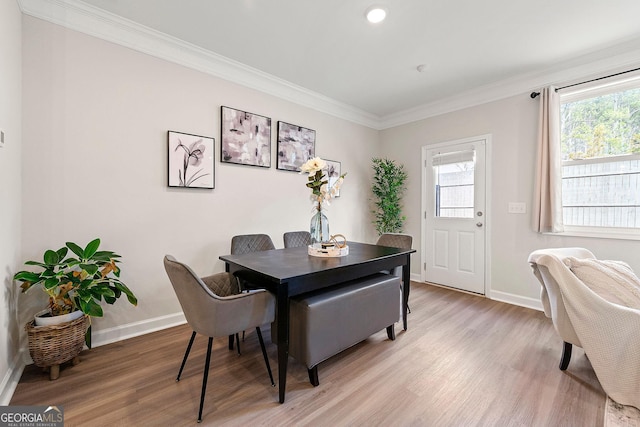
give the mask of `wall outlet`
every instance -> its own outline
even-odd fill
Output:
[[[525,214],[526,212],[526,203],[522,202],[509,202],[508,205],[508,211],[509,213],[520,214]]]

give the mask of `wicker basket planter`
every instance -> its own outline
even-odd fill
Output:
[[[89,326],[89,317],[85,315],[75,320],[58,325],[44,326],[35,326],[34,321],[27,323],[25,327],[28,337],[29,352],[36,366],[50,369],[50,380],[56,380],[59,376],[59,365],[68,361],[72,360],[74,365],[79,362],[79,355],[84,346],[85,334]]]

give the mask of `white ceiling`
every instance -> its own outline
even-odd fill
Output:
[[[579,69],[582,64],[599,63],[600,68],[640,64],[640,1],[636,0],[378,0],[82,0],[67,0],[64,2],[93,6],[235,61],[309,91],[350,106],[380,120],[472,93],[480,88],[499,88],[501,84],[520,82],[520,86],[544,81],[564,69]],[[373,3],[384,5],[388,11],[388,18],[380,24],[369,24],[364,17],[364,10]],[[607,58],[621,55],[623,59],[607,64]],[[426,71],[420,73],[415,69],[422,63]],[[519,87],[521,92],[535,87]],[[598,70],[585,68],[584,73]],[[21,0],[26,4],[36,0]]]

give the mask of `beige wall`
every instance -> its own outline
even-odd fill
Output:
[[[636,271],[640,271],[640,259],[630,254],[637,254],[640,247],[640,242],[627,240],[595,239],[541,235],[532,231],[531,209],[533,198],[533,182],[536,148],[538,99],[532,100],[527,92],[521,95],[450,113],[382,131],[381,140],[384,155],[406,164],[409,175],[408,189],[405,198],[405,209],[408,217],[406,231],[414,235],[415,247],[420,251],[414,256],[412,268],[413,274],[420,274],[422,250],[419,246],[421,230],[421,148],[427,145],[487,134],[492,134],[490,181],[489,218],[491,222],[491,232],[488,237],[490,258],[490,297],[522,304],[539,303],[539,283],[534,279],[527,261],[528,256],[533,250],[544,247],[581,246],[589,248],[600,258],[627,260]],[[526,202],[527,214],[508,214],[507,207],[509,202]]]
[[[134,309],[124,299],[106,310],[106,317],[93,320],[94,331],[100,342],[100,333],[181,312],[163,268],[162,257],[168,253],[188,263],[201,275],[224,270],[224,266],[217,256],[229,253],[230,239],[235,234],[268,233],[277,247],[283,247],[282,234],[288,230],[308,229],[311,215],[310,192],[305,186],[307,176],[275,169],[277,120],[282,120],[317,130],[316,155],[342,162],[342,170],[348,174],[340,196],[328,209],[332,233],[342,233],[354,240],[371,241],[375,239],[367,210],[370,167],[370,159],[377,149],[379,132],[168,62],[40,20],[24,16],[24,165],[23,256],[29,259],[40,256],[46,247],[59,247],[69,240],[84,244],[96,236],[102,239],[104,249],[115,250],[123,256],[123,279],[136,294],[140,303]],[[272,117],[272,165],[270,169],[219,163],[220,113],[221,104]],[[216,137],[215,190],[171,189],[167,187],[167,129]],[[21,309],[31,315],[35,308]]]
[[[21,240],[20,228],[21,224],[21,91],[21,13],[15,0],[0,1],[0,127],[5,133],[5,145],[0,151],[0,279],[2,287],[0,294],[0,405],[8,404],[9,395],[5,392],[11,387],[13,369],[18,365],[20,329],[16,317],[17,310],[16,305],[18,293],[12,282],[12,278],[15,266],[20,262]]]

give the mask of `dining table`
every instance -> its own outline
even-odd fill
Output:
[[[407,330],[407,313],[410,288],[410,257],[415,249],[403,249],[348,241],[348,255],[332,257],[310,255],[307,246],[253,252],[236,255],[224,255],[219,257],[225,264],[225,270],[250,283],[253,287],[266,289],[275,295],[277,314],[278,379],[279,403],[285,402],[286,377],[289,353],[289,308],[290,298],[309,292],[338,285],[345,282],[364,277],[382,271],[392,272],[397,267],[402,267],[402,314],[403,330]]]

